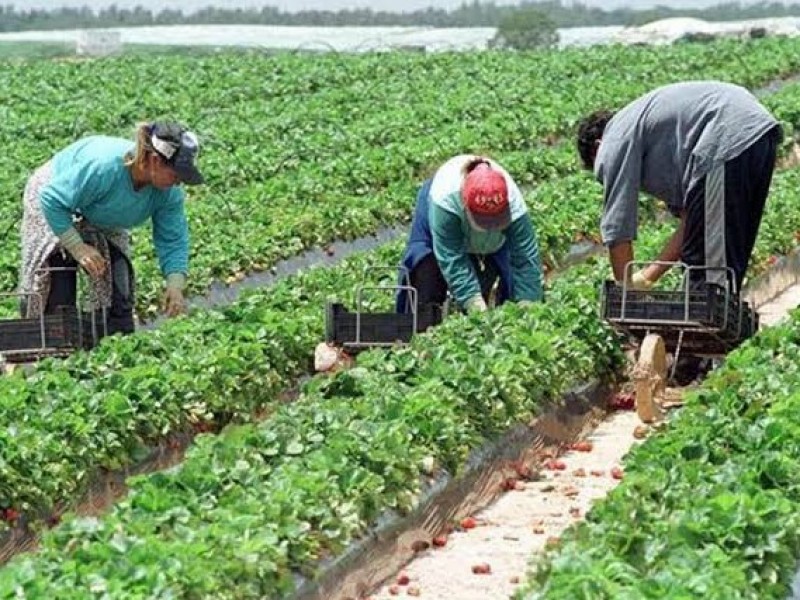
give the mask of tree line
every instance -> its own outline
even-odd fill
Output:
[[[547,15],[556,27],[617,25],[635,25],[658,19],[681,16],[699,18],[711,21],[734,20],[788,16],[800,16],[800,4],[784,4],[777,2],[762,2],[745,6],[737,2],[728,2],[704,9],[677,9],[661,6],[645,10],[625,8],[607,10],[570,1],[567,5],[560,0],[528,1],[516,6],[498,6],[490,2],[471,0],[452,10],[431,8],[404,13],[356,9],[334,11],[324,10],[307,10],[296,12],[286,12],[274,7],[239,9],[212,7],[185,14],[182,10],[166,9],[155,12],[139,7],[128,9],[112,6],[95,11],[88,7],[42,10],[18,8],[13,5],[0,6],[0,31],[10,31],[190,24],[243,24],[301,26],[422,26],[445,27],[496,27],[511,14],[521,8],[534,8]]]

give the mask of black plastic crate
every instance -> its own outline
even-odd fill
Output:
[[[101,312],[94,314],[96,336],[92,331],[92,313],[82,313],[82,318],[79,318],[77,308],[60,306],[53,314],[44,315],[44,341],[42,337],[40,318],[24,318],[0,320],[0,352],[33,351],[40,349],[52,350],[84,348],[88,349],[94,346],[101,337],[104,330]]]
[[[358,342],[364,344],[390,344],[398,342],[406,343],[410,341],[414,333],[412,313],[373,313],[361,312],[360,317],[360,338]],[[326,342],[345,346],[356,344],[357,313],[351,312],[341,303],[326,303]],[[424,332],[428,327],[442,323],[442,306],[438,304],[426,304],[418,307],[416,333]]]
[[[758,330],[758,316],[748,303],[741,301],[739,295],[734,293],[727,294],[723,286],[708,282],[688,291],[688,315],[686,304],[686,292],[682,290],[627,290],[624,319],[622,313],[622,286],[610,280],[604,284],[602,309],[604,318],[613,322],[623,320],[620,324],[623,328],[646,324],[655,331],[660,327],[673,327],[676,331],[685,327],[699,326],[715,330],[715,335],[732,340],[743,340],[752,336]]]

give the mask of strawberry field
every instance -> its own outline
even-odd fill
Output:
[[[96,351],[42,364],[35,372],[0,379],[0,506],[7,531],[23,522],[35,530],[64,521],[44,534],[38,553],[19,556],[0,570],[0,598],[277,598],[289,595],[299,580],[365,534],[383,514],[404,514],[419,502],[421,474],[431,468],[460,474],[470,453],[518,423],[527,422],[581,382],[616,377],[623,360],[616,338],[597,316],[597,288],[608,272],[603,258],[553,275],[545,304],[523,309],[512,305],[480,317],[453,317],[406,348],[365,353],[354,370],[309,380],[290,404],[281,395],[311,368],[311,348],[323,337],[322,304],[333,295],[345,299],[368,265],[396,264],[402,245],[396,242],[332,268],[308,270],[216,311],[199,311],[149,332],[104,341]],[[332,239],[357,237],[408,218],[418,182],[451,153],[488,150],[524,184],[544,255],[554,268],[575,239],[594,235],[599,217],[599,188],[578,169],[570,135],[579,116],[599,105],[618,106],[657,84],[689,78],[720,78],[753,88],[800,70],[800,41],[785,39],[658,48],[609,48],[537,54],[374,55],[161,57],[2,65],[4,119],[0,132],[8,150],[0,161],[3,202],[0,225],[12,227],[25,175],[56,148],[81,134],[103,131],[127,135],[136,120],[171,115],[192,124],[206,141],[202,164],[210,184],[190,193],[194,292],[203,292],[213,278],[231,279]],[[630,457],[623,485],[539,565],[525,595],[552,598],[655,598],[680,588],[684,597],[783,598],[799,552],[797,436],[793,419],[800,324],[794,323],[761,336],[737,351],[670,426]],[[186,432],[199,433],[181,468],[134,478],[129,496],[100,519],[64,514],[100,473],[136,462],[148,448]],[[755,274],[795,246],[800,224],[800,169],[776,173],[751,272]],[[139,231],[135,248],[143,313],[150,313],[159,285],[146,231]],[[763,100],[788,125],[800,120],[800,86],[790,85]],[[18,238],[9,234],[0,263],[3,289],[15,287]],[[636,251],[650,256],[672,228],[651,222],[642,229]]]
[[[191,270],[192,292],[202,293],[213,279],[232,281],[307,248],[341,238],[353,238],[408,219],[417,182],[444,159],[458,152],[489,149],[528,185],[575,172],[576,165],[571,146],[553,145],[586,112],[602,105],[617,105],[659,84],[689,78],[719,78],[754,87],[800,69],[800,40],[762,40],[748,44],[730,41],[703,46],[680,46],[668,49],[600,48],[528,55],[496,53],[420,55],[396,53],[359,56],[228,54],[197,58],[181,56],[133,57],[95,61],[13,63],[0,68],[0,103],[5,108],[0,137],[6,150],[0,162],[0,231],[7,231],[0,256],[0,291],[14,290],[18,265],[17,225],[25,176],[58,149],[83,134],[108,133],[130,137],[137,121],[159,117],[180,118],[199,132],[205,144],[202,165],[210,184],[191,191],[189,210],[194,243]],[[147,231],[139,230],[135,237],[140,313],[152,315],[160,284]],[[563,216],[565,222],[584,213]]]

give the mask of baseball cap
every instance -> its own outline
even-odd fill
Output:
[[[462,185],[462,198],[466,211],[467,217],[471,224],[485,230],[492,230],[503,229],[511,223],[511,213],[508,195],[508,187],[504,174],[487,163],[480,163],[471,171],[467,174]]]
[[[151,135],[151,142],[154,149],[176,173],[180,181],[188,185],[196,185],[204,183],[204,178],[198,169],[195,163],[199,148],[199,144],[196,135],[179,124],[170,122],[157,122],[153,124]]]

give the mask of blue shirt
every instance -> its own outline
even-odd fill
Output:
[[[53,176],[50,182],[40,190],[40,198],[43,214],[55,235],[60,236],[72,226],[72,215],[81,214],[89,223],[101,230],[129,230],[152,218],[153,240],[163,275],[188,272],[189,232],[184,207],[184,191],[176,186],[163,190],[149,185],[134,191],[130,170],[124,164],[124,155],[134,149],[133,141],[103,136],[92,136],[77,141],[59,152],[52,159]]]

